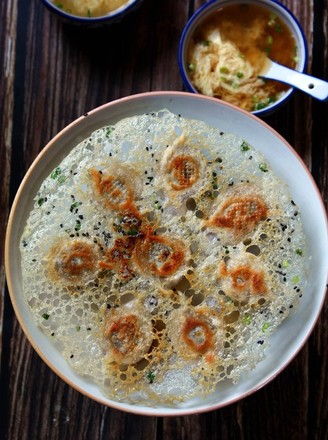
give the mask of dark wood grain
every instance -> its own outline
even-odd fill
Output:
[[[184,90],[177,63],[177,52],[180,35],[189,15],[205,1],[199,0],[144,0],[141,8],[129,16],[121,23],[110,28],[88,30],[62,23],[45,9],[39,0],[7,0],[0,2],[0,185],[0,211],[1,215],[0,242],[4,242],[6,224],[11,204],[22,177],[38,153],[59,130],[87,111],[109,101],[128,95],[151,90]],[[16,319],[5,286],[3,252],[0,256],[0,342],[1,368],[0,391],[0,438],[13,440],[38,439],[64,440],[87,439],[136,440],[271,439],[320,440],[328,438],[328,385],[327,381],[328,339],[328,305],[324,305],[320,318],[311,336],[297,356],[277,378],[262,389],[243,400],[220,410],[198,415],[166,418],[142,417],[118,411],[98,404],[71,388],[54,374],[41,360],[29,344]],[[311,171],[327,208],[328,190],[327,174],[328,160],[328,106],[296,91],[286,106],[264,119],[294,147]],[[308,43],[308,73],[328,79],[328,0],[282,0],[283,4],[291,10],[302,24]]]

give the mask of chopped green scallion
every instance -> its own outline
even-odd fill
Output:
[[[266,107],[268,105],[262,102],[259,102],[255,104],[254,109],[255,110],[260,110]]]
[[[108,138],[111,134],[113,130],[112,129],[111,127],[107,127],[106,130],[105,136]]]
[[[250,148],[249,144],[245,141],[243,141],[241,145],[241,151],[248,151]]]
[[[146,376],[150,384],[152,384],[154,382],[155,378],[155,374],[151,371],[150,370],[147,374],[147,376]]]
[[[229,74],[230,72],[228,68],[224,66],[220,68],[220,72],[223,74]]]
[[[56,179],[62,174],[62,169],[61,171],[60,167],[58,167],[51,173],[50,177],[55,180]]]
[[[263,332],[267,331],[270,326],[271,325],[267,322],[263,324],[262,329]]]
[[[260,163],[259,165],[259,169],[263,172],[268,172],[268,167],[266,163]]]
[[[82,205],[82,202],[73,202],[75,203],[71,204],[70,208],[70,212],[73,212],[77,207],[78,209],[78,206]]]
[[[243,321],[244,324],[249,325],[251,323],[252,319],[251,315],[248,315],[248,314],[244,316]]]

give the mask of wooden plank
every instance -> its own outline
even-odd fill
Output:
[[[0,26],[0,64],[2,68],[0,72],[0,113],[2,116],[0,120],[0,162],[1,166],[0,179],[0,216],[1,221],[0,226],[0,243],[4,243],[5,237],[6,226],[9,213],[10,199],[10,180],[12,132],[12,123],[14,100],[14,75],[15,53],[15,40],[17,25],[17,2],[14,0],[9,0],[0,4],[0,16],[5,18],[3,26]],[[5,282],[4,259],[3,251],[0,254],[0,359],[2,355],[4,315],[5,293]]]

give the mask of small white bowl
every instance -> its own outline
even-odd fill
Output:
[[[259,389],[277,376],[297,354],[308,338],[317,320],[324,301],[327,281],[328,255],[328,237],[326,212],[318,190],[312,177],[301,159],[287,142],[276,132],[265,123],[250,113],[219,100],[201,95],[179,92],[151,92],[123,98],[100,107],[79,118],[56,135],[40,153],[28,171],[19,188],[12,207],[8,223],[5,247],[5,260],[7,281],[11,299],[17,318],[31,344],[47,365],[61,378],[74,388],[89,397],[105,405],[141,415],[162,416],[174,416],[204,412],[220,408],[237,401]],[[23,293],[22,284],[21,261],[19,245],[23,229],[41,183],[69,152],[76,145],[98,128],[115,123],[123,118],[138,114],[156,112],[163,108],[187,118],[201,120],[221,130],[241,136],[264,155],[277,175],[281,177],[289,186],[291,196],[300,208],[310,255],[308,279],[301,302],[277,330],[271,339],[265,359],[258,364],[256,368],[243,376],[239,383],[233,385],[229,382],[221,383],[217,391],[204,398],[196,398],[173,407],[159,405],[152,407],[115,401],[105,396],[98,387],[88,379],[79,375],[72,370],[48,338],[36,324]]]
[[[116,9],[102,16],[88,17],[84,17],[76,15],[66,11],[62,8],[56,4],[60,4],[60,1],[56,2],[52,0],[41,0],[44,5],[52,12],[65,22],[70,23],[77,25],[85,25],[89,27],[98,27],[110,25],[114,23],[120,22],[127,14],[133,11],[139,7],[143,0],[127,0],[123,5]]]
[[[297,50],[297,59],[296,71],[304,72],[307,64],[307,47],[305,35],[300,24],[294,15],[283,5],[277,1],[273,0],[211,0],[203,5],[191,16],[184,29],[180,39],[178,54],[178,60],[180,72],[185,86],[189,92],[200,93],[193,84],[190,78],[189,74],[187,53],[189,45],[194,34],[197,29],[206,20],[220,8],[232,5],[244,4],[257,5],[269,10],[279,18],[290,30],[295,39]],[[262,116],[277,110],[282,104],[286,102],[294,90],[291,86],[275,101],[263,108],[251,112],[258,116]]]

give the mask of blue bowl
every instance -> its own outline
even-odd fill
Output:
[[[296,70],[304,73],[307,63],[307,47],[306,40],[303,29],[294,15],[283,5],[277,1],[273,0],[211,0],[202,6],[191,16],[184,29],[179,43],[178,60],[180,72],[185,86],[188,91],[195,93],[200,93],[193,84],[190,78],[189,74],[187,54],[188,48],[193,35],[199,26],[221,7],[229,5],[244,4],[252,4],[260,6],[267,9],[277,16],[290,30],[295,39],[298,59],[297,60]],[[258,116],[267,115],[278,109],[281,105],[287,101],[295,89],[292,86],[282,93],[278,99],[265,107],[250,112]]]

